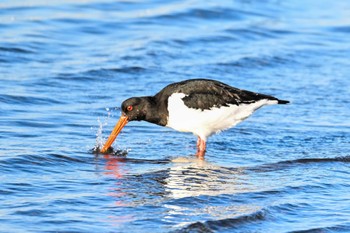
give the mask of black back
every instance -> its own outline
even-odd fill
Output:
[[[191,108],[204,110],[214,107],[228,106],[230,104],[239,105],[243,103],[246,104],[253,103],[262,99],[277,100],[279,104],[285,104],[290,101],[280,100],[272,96],[256,93],[249,91],[239,89],[228,85],[218,81],[206,79],[193,79],[191,80],[187,80],[180,82],[171,84],[167,86],[154,96],[163,111],[168,111],[162,108],[167,108],[167,101],[169,97],[174,93],[183,93],[187,96],[183,98],[185,105]]]

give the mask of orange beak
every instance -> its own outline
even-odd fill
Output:
[[[121,131],[124,126],[128,123],[128,117],[124,115],[122,115],[117,123],[114,128],[106,142],[100,152],[102,153],[106,153],[108,149],[113,143],[118,135]]]

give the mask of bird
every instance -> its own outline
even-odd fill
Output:
[[[272,96],[253,92],[237,88],[216,80],[206,79],[190,79],[166,85],[163,89],[153,96],[131,97],[122,102],[120,118],[100,151],[106,154],[118,135],[127,123],[133,121],[146,121],[161,126],[169,127],[180,132],[190,132],[197,136],[197,151],[196,155],[203,158],[205,154],[207,139],[212,135],[228,129],[238,124],[250,116],[256,110],[266,105],[281,104],[289,104],[288,100],[282,100]]]

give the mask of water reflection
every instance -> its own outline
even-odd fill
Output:
[[[120,207],[125,206],[130,206],[126,200],[127,193],[122,186],[123,186],[123,180],[124,175],[127,171],[125,169],[125,164],[126,158],[124,157],[118,157],[113,155],[107,154],[103,155],[103,157],[105,159],[105,163],[104,170],[103,174],[108,176],[110,177],[114,177],[116,180],[113,186],[109,188],[108,187],[108,192],[106,195],[114,198],[114,206]]]
[[[107,175],[111,175],[118,179],[122,178],[123,176],[122,167],[121,163],[122,165],[126,160],[126,158],[124,157],[118,157],[108,154],[106,154],[103,156],[106,162],[105,165],[105,172],[103,172]]]
[[[128,198],[130,195],[127,189],[124,188],[124,176],[127,172],[125,168],[126,157],[120,157],[110,154],[106,154],[102,156],[104,160],[104,165],[103,174],[108,177],[112,177],[116,180],[112,184],[112,186],[108,185],[106,192],[106,196],[110,197],[113,203],[112,206],[117,209],[127,208],[133,205]],[[114,215],[109,215],[107,219],[103,220],[110,223],[112,227],[120,228],[124,228],[128,224],[136,219],[134,215],[126,212],[122,214],[118,210],[118,214]]]
[[[145,197],[154,198],[154,196],[169,199],[178,199],[187,197],[206,196],[217,196],[223,194],[231,194],[249,192],[255,189],[253,185],[250,185],[249,179],[249,175],[244,168],[228,168],[219,166],[198,158],[192,157],[182,157],[167,161],[162,161],[163,164],[157,164],[156,161],[128,159],[124,157],[117,157],[109,154],[103,156],[105,161],[104,170],[104,175],[112,176],[117,179],[115,191],[120,192],[132,193],[136,188],[140,194],[137,198],[132,194],[133,201]],[[132,167],[139,167],[141,164],[149,166],[149,171],[146,171],[141,174],[132,174],[126,168],[134,170]],[[116,193],[112,196],[119,197],[120,193]],[[144,196],[139,192],[143,190],[145,191]],[[156,163],[152,167],[151,163]],[[139,183],[143,186],[138,187]],[[146,201],[142,200],[143,204]]]
[[[104,155],[104,170],[103,174],[109,177],[113,177],[115,181],[106,191],[106,195],[112,198],[114,208],[117,212],[109,217],[110,220],[117,219],[113,225],[120,226],[129,221],[132,222],[149,218],[151,216],[135,215],[130,214],[129,208],[132,207],[134,213],[139,212],[144,213],[144,210],[151,206],[160,216],[160,221],[167,225],[174,227],[182,227],[194,222],[198,217],[198,221],[205,219],[215,219],[234,218],[261,210],[261,206],[255,205],[251,203],[235,202],[235,195],[253,191],[255,186],[250,183],[249,175],[244,168],[230,168],[222,167],[194,157],[177,158],[172,160],[162,161],[158,165],[157,161],[149,160],[120,158],[112,155]],[[138,170],[145,165],[150,168],[140,174],[133,174],[133,170]]]
[[[173,160],[166,179],[164,181],[164,188],[168,196],[169,201],[163,204],[167,208],[167,212],[164,217],[164,221],[172,225],[174,229],[186,227],[190,225],[194,222],[201,222],[204,220],[212,220],[233,219],[260,211],[262,207],[253,203],[246,203],[238,200],[237,195],[254,191],[256,187],[252,185],[248,174],[244,168],[228,168],[219,166],[198,158],[194,159],[178,158]]]
[[[251,191],[251,187],[244,185],[248,179],[247,174],[245,174],[243,168],[232,169],[221,167],[217,165],[209,163],[201,159],[184,160],[179,158],[174,160],[173,166],[170,168],[168,176],[165,180],[165,190],[170,194],[171,198],[180,198],[204,195],[211,196],[216,196],[222,194],[233,194],[239,192]]]

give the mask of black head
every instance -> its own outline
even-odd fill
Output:
[[[137,120],[138,121],[145,120],[146,118],[147,111],[149,108],[150,103],[147,97],[133,97],[128,99],[123,102],[121,107],[122,113],[128,117],[128,121],[133,121]]]
[[[152,108],[154,105],[153,97],[135,97],[127,99],[123,102],[121,108],[122,114],[119,120],[108,138],[106,142],[101,150],[101,153],[106,153],[116,138],[123,128],[129,121],[133,121],[137,120],[139,121],[144,120],[155,123],[158,123],[158,121],[154,121],[154,118],[150,117],[155,113],[154,107]]]

